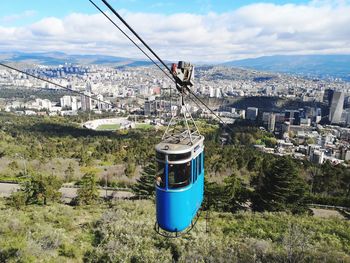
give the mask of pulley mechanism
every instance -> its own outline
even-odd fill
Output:
[[[177,90],[181,93],[184,93],[185,91],[189,91],[189,87],[192,87],[194,84],[194,67],[191,63],[182,61],[179,61],[178,64],[173,63],[171,69],[172,74],[176,82],[176,86]]]

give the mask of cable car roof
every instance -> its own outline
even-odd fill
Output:
[[[165,154],[178,154],[190,152],[194,149],[195,151],[198,150],[194,148],[202,148],[199,146],[203,145],[204,137],[205,136],[199,135],[195,135],[197,136],[192,136],[192,143],[190,137],[172,136],[170,136],[166,138],[158,144],[157,144],[155,148],[157,152],[161,152]]]

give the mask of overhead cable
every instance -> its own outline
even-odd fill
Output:
[[[138,38],[141,42],[156,58],[169,72],[173,77],[173,75],[171,69],[166,64],[153,50],[136,32],[109,3],[105,0],[101,0],[119,20]],[[178,84],[175,79],[176,78],[172,79],[147,53],[146,54],[143,50],[138,44],[134,41],[117,25],[115,23],[111,18],[107,15],[91,0],[89,0],[109,21],[113,23],[117,29],[123,33],[138,49],[142,51],[142,53],[146,55],[164,74],[174,82],[177,87],[179,85]],[[221,123],[232,131],[232,129],[211,109],[189,89],[187,89],[189,93],[193,95],[196,99],[210,111]],[[190,100],[194,101],[192,98]]]
[[[51,84],[61,88],[80,95],[85,97],[90,98],[96,101],[109,105],[113,107],[114,106],[113,104],[99,99],[89,95],[87,95],[82,92],[77,91],[62,85],[54,82],[50,80],[35,75],[24,71],[13,67],[6,64],[0,62],[0,66],[2,66],[7,68],[18,72],[32,77]]]

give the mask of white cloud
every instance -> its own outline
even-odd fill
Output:
[[[245,6],[239,9],[220,14],[210,13],[203,15],[181,13],[169,15],[142,13],[131,13],[125,10],[121,11],[124,17],[143,38],[165,59],[171,60],[210,61],[223,61],[241,58],[277,54],[323,54],[350,53],[350,1],[313,1],[308,4],[300,5],[290,4],[282,5],[259,3]],[[144,58],[142,54],[104,17],[100,14],[90,15],[74,13],[62,19],[48,17],[28,26],[18,28],[0,27],[0,50],[45,51],[53,50],[74,53],[107,54],[111,55]]]
[[[65,26],[66,26],[63,21],[57,18],[53,17],[49,17],[41,20],[29,26],[28,29],[33,35],[33,36],[46,37],[57,37],[57,38],[66,36],[65,35]]]
[[[0,21],[6,23],[13,22],[20,19],[31,17],[35,15],[36,15],[36,11],[32,10],[25,10],[24,12],[16,14],[8,15],[1,18],[0,17]]]

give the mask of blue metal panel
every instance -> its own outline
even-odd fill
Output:
[[[202,173],[197,177],[197,181],[193,183],[186,187],[179,189],[167,190],[156,187],[156,203],[157,221],[159,226],[163,229],[170,232],[179,232],[184,230],[190,225],[192,220],[200,207],[203,200],[204,186],[204,169],[202,169]]]

